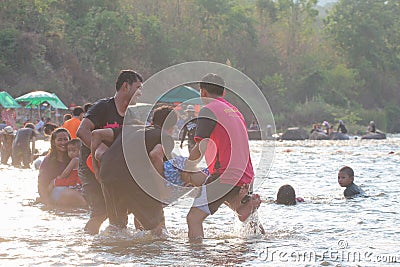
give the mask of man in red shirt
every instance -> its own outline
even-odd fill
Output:
[[[214,214],[223,203],[227,203],[229,207],[237,213],[240,220],[245,221],[253,211],[259,207],[261,202],[259,195],[255,194],[247,197],[248,189],[254,178],[254,173],[251,159],[246,125],[243,116],[238,109],[223,98],[225,91],[225,82],[221,77],[215,74],[207,74],[200,83],[200,91],[202,100],[205,106],[200,110],[195,137],[196,144],[190,154],[186,167],[189,171],[194,170],[195,165],[204,155],[211,175],[207,180],[206,185],[202,187],[201,194],[195,199],[194,203],[187,216],[187,221],[189,230],[188,234],[190,239],[200,239],[204,237],[202,222],[211,214]],[[186,174],[182,172],[182,178],[185,179]]]

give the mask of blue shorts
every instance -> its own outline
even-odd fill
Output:
[[[180,172],[181,171],[185,169],[185,164],[188,158],[186,157],[181,156],[177,156],[174,158],[164,162],[164,176],[167,181],[175,185],[181,186],[185,186],[186,185],[184,181],[182,180]],[[209,172],[207,168],[205,168],[200,171],[202,172],[208,176]]]

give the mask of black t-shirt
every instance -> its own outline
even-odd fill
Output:
[[[106,128],[121,128],[123,124],[124,117],[119,115],[115,103],[114,97],[102,99],[96,102],[87,112],[84,117],[90,120],[95,125],[95,129]]]
[[[123,149],[122,134],[118,135],[113,143],[102,156],[102,160],[100,168],[100,177],[104,183],[117,182],[128,182],[133,181],[132,176],[126,163],[124,153],[131,153],[129,160],[133,161],[135,169],[142,175],[146,175],[148,171],[153,166],[149,166],[148,153],[158,144],[162,143],[166,156],[169,158],[174,147],[174,142],[172,137],[162,132],[161,128],[153,126],[144,127],[141,125],[127,126],[130,127],[128,133],[124,135],[124,144],[126,145]],[[144,137],[146,141],[142,141]]]
[[[124,117],[119,115],[115,103],[114,97],[106,98],[98,100],[87,112],[83,117],[89,119],[93,123],[95,127],[94,129],[111,128],[121,128],[123,124]],[[81,154],[79,158],[80,162],[80,169],[84,171],[90,171],[86,164],[86,160],[90,153],[90,149],[83,145],[81,147]]]

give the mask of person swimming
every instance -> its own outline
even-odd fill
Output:
[[[364,195],[364,191],[358,186],[354,183],[354,172],[352,168],[347,166],[341,168],[338,173],[338,182],[341,187],[346,187],[346,188],[343,193],[346,198],[352,198],[358,196]]]
[[[297,202],[304,202],[304,199],[300,197],[296,197],[296,194],[294,189],[291,185],[287,184],[282,186],[281,186],[278,191],[277,196],[275,203],[279,204],[290,205],[296,205]]]

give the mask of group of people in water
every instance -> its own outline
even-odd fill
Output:
[[[150,230],[156,234],[160,234],[165,226],[163,207],[170,202],[164,202],[162,196],[171,192],[167,187],[198,187],[199,191],[187,216],[188,238],[196,240],[204,237],[203,222],[209,215],[214,214],[224,202],[235,212],[241,221],[245,221],[261,204],[260,196],[249,191],[254,178],[254,171],[252,166],[246,126],[243,116],[237,108],[223,98],[225,82],[222,77],[210,73],[203,77],[200,83],[200,92],[204,105],[196,119],[191,105],[187,107],[188,119],[184,126],[186,130],[182,138],[189,134],[189,157],[173,156],[174,141],[171,135],[173,129],[177,122],[177,115],[172,107],[162,106],[153,111],[151,125],[147,126],[138,121],[124,127],[129,130],[122,140],[122,127],[124,116],[129,104],[134,105],[141,94],[143,79],[139,73],[131,70],[123,70],[117,78],[115,96],[97,101],[86,113],[76,107],[70,122],[66,121],[63,128],[56,128],[50,135],[50,151],[41,164],[39,171],[38,189],[41,202],[49,205],[86,206],[90,207],[90,218],[84,229],[91,234],[97,234],[102,223],[108,218],[110,225],[126,229],[128,221],[128,214],[132,213],[135,218],[135,226],[139,229]],[[197,164],[204,156],[208,167],[200,169]],[[150,184],[150,188],[158,189],[149,193],[143,185],[143,180]],[[126,157],[127,149],[130,157],[129,161],[134,162],[134,167],[128,165]],[[164,187],[159,187],[160,176],[165,182]],[[175,199],[181,195],[174,195]]]
[[[354,170],[348,166],[343,166],[338,172],[338,183],[341,187],[345,187],[343,194],[345,198],[352,198],[365,195],[365,192],[361,188],[354,183]],[[296,197],[295,189],[291,185],[287,184],[280,187],[277,193],[276,199],[272,201],[278,204],[291,205],[296,205],[297,203],[301,203],[305,201],[302,197]]]
[[[310,132],[311,134],[315,132],[320,133],[326,134],[328,136],[333,133],[335,132],[334,126],[329,124],[329,122],[325,121],[321,124],[316,124],[318,123],[313,124],[313,126]],[[339,120],[339,124],[337,129],[336,132],[344,134],[347,134],[347,129],[343,121],[344,120]]]
[[[71,118],[65,121],[62,127],[54,129],[50,136],[50,150],[41,163],[39,168],[38,187],[41,202],[47,205],[56,205],[72,207],[90,207],[90,217],[83,230],[90,234],[97,234],[104,221],[108,218],[110,225],[123,229],[127,227],[129,213],[134,215],[136,229],[151,230],[154,234],[160,235],[165,227],[163,207],[182,195],[174,195],[172,200],[164,201],[165,194],[171,194],[170,187],[197,187],[198,193],[187,215],[188,235],[191,240],[201,240],[204,236],[203,221],[218,210],[221,205],[225,204],[236,213],[240,221],[245,221],[261,204],[260,196],[250,191],[254,178],[254,172],[251,160],[246,124],[243,116],[237,108],[223,98],[225,89],[225,80],[217,74],[210,73],[204,76],[199,84],[201,97],[204,105],[196,118],[193,108],[189,106],[186,111],[189,115],[184,127],[185,131],[181,140],[181,147],[187,133],[189,136],[189,157],[173,156],[174,142],[171,133],[177,122],[177,115],[172,106],[160,106],[153,111],[151,125],[146,126],[138,120],[124,126],[126,133],[122,139],[124,116],[129,104],[135,105],[141,94],[143,79],[140,74],[132,70],[122,70],[116,81],[116,91],[113,97],[100,99],[86,111],[80,107],[75,108]],[[345,197],[361,192],[353,182],[354,174],[348,166],[339,171],[338,179],[340,186],[346,187]],[[286,185],[278,191],[276,203],[290,205],[304,201],[300,198],[296,198],[294,189],[290,185]],[[15,140],[20,135],[29,136],[28,140],[35,140],[34,131],[29,124],[22,129],[32,129],[28,133],[18,130]],[[204,157],[208,168],[199,168],[198,164]],[[22,164],[29,163],[22,158]]]

